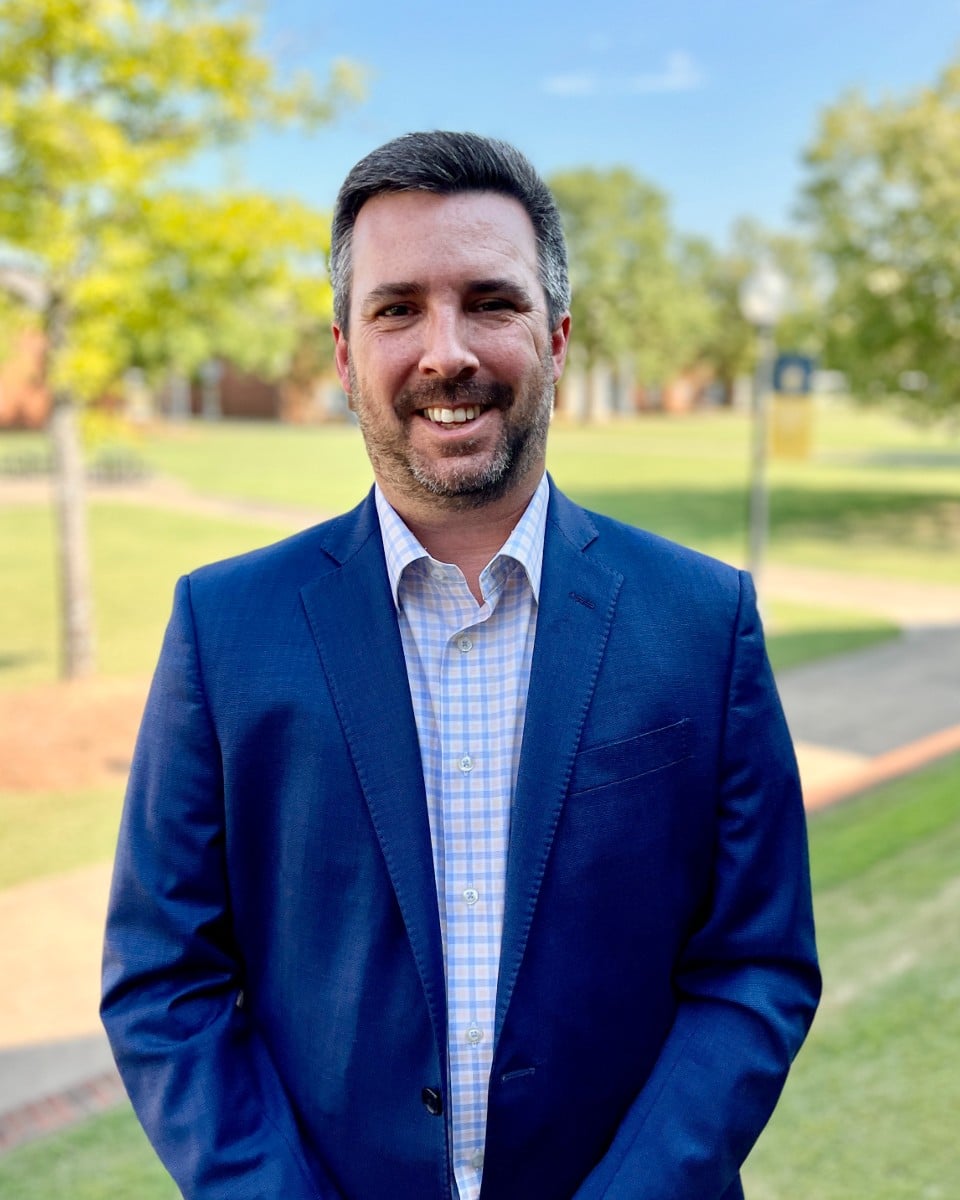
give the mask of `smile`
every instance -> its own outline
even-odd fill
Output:
[[[476,419],[484,410],[478,404],[454,409],[436,406],[427,408],[422,410],[422,415],[434,423],[441,425],[462,424]]]

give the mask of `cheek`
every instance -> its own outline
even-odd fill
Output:
[[[519,329],[506,336],[501,332],[499,336],[491,334],[477,338],[473,347],[484,367],[492,373],[504,379],[519,379],[541,368],[549,356],[546,341],[541,345],[527,330]]]
[[[379,391],[392,389],[400,386],[417,362],[404,338],[394,337],[362,347],[355,357],[354,364],[356,376],[361,385]]]

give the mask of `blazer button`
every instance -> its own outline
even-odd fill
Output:
[[[440,1090],[430,1087],[423,1087],[421,1094],[421,1098],[425,1108],[430,1115],[435,1116],[441,1116],[443,1112],[442,1096]]]

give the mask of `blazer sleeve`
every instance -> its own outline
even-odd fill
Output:
[[[575,1200],[710,1200],[741,1195],[737,1172],[773,1111],[791,1063],[809,1028],[821,991],[816,961],[805,822],[795,758],[766,654],[751,579],[741,572],[741,596],[733,646],[719,782],[713,902],[706,920],[690,939],[676,971],[677,1015],[654,1069],[625,1116],[608,1151],[577,1192]]]
[[[123,1081],[149,1139],[188,1200],[336,1200],[338,1194],[328,1178],[318,1178],[315,1161],[308,1163],[293,1115],[267,1049],[243,1010],[239,953],[233,938],[225,854],[223,789],[219,747],[201,679],[188,579],[178,583],[173,611],[143,719],[122,818],[106,927],[101,1013]]]

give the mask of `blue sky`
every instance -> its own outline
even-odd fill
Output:
[[[674,227],[724,243],[732,220],[747,213],[776,228],[789,226],[802,176],[801,154],[814,135],[819,112],[849,88],[858,87],[874,99],[927,85],[960,49],[960,0],[770,0],[766,4],[735,0],[662,0],[658,3],[617,0],[559,0],[555,4],[475,0],[468,6],[425,0],[331,5],[317,0],[266,0],[264,46],[284,70],[310,70],[322,78],[335,57],[354,59],[369,71],[366,101],[310,136],[260,136],[218,164],[229,179],[330,206],[344,173],[365,152],[393,136],[417,128],[469,128],[515,141],[545,174],[565,167],[628,165],[669,194]]]

